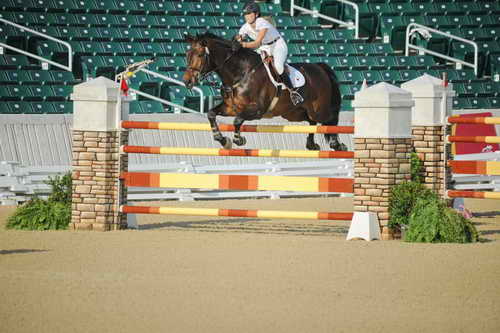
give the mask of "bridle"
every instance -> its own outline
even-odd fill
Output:
[[[201,67],[201,69],[190,66],[187,67],[187,70],[191,72],[199,73],[198,76],[199,74],[198,82],[205,80],[210,74],[217,71],[223,67],[226,63],[228,61],[229,61],[232,56],[238,52],[236,51],[231,51],[221,64],[209,71],[205,72],[204,71],[209,61],[209,51],[208,47],[205,46],[205,51],[203,55],[203,64]]]

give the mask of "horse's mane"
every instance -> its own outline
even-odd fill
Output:
[[[227,48],[231,48],[232,46],[232,41],[223,38],[219,36],[209,32],[205,32],[205,33],[196,35],[198,40],[203,40],[210,39],[215,41],[219,44]],[[258,58],[258,54],[251,50],[252,49],[240,48],[241,49],[237,52],[240,53],[246,56],[251,57]]]

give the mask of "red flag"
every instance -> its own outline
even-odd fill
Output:
[[[125,78],[121,80],[120,88],[122,92],[123,92],[125,96],[128,96],[128,92],[129,88]]]

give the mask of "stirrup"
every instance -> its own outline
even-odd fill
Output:
[[[295,106],[303,102],[304,100],[303,98],[297,91],[290,89],[290,97],[293,105]]]

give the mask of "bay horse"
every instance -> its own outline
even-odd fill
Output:
[[[208,111],[207,115],[215,140],[228,150],[231,146],[231,141],[222,135],[216,121],[216,116],[234,116],[234,133],[233,142],[240,146],[246,144],[246,139],[240,135],[240,129],[244,121],[280,116],[290,121],[307,121],[311,125],[338,125],[341,97],[335,74],[329,66],[323,63],[312,64],[306,63],[292,64],[295,68],[300,70],[305,77],[306,83],[304,87],[300,88],[304,101],[294,106],[290,99],[290,94],[288,90],[279,91],[277,87],[271,82],[260,55],[253,50],[240,47],[235,41],[229,41],[208,32],[197,36],[186,35],[186,41],[191,45],[187,55],[187,68],[182,78],[186,86],[190,89],[213,72],[217,73],[223,84],[222,91],[223,102]],[[324,134],[332,150],[346,150],[346,146],[338,141],[338,134]],[[307,136],[306,148],[310,150],[319,150],[320,146],[314,142],[314,133]]]

